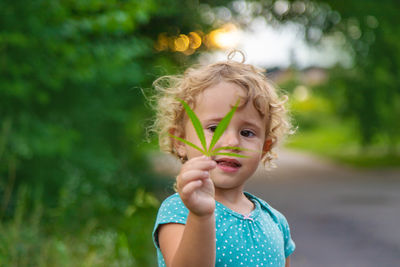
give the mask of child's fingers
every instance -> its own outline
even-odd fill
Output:
[[[196,170],[190,170],[183,173],[179,176],[178,175],[177,183],[178,189],[181,188],[182,188],[187,184],[195,180],[200,180],[204,179],[209,178],[209,173],[208,171]]]
[[[182,188],[181,193],[184,196],[188,196],[192,194],[195,190],[202,186],[203,183],[202,180],[195,180],[188,183]]]
[[[216,162],[208,158],[204,158],[200,157],[201,158],[196,158],[192,160],[185,163],[185,166],[183,166],[183,171],[188,170],[194,169],[203,170],[205,171],[210,170],[216,167]]]
[[[192,181],[200,179],[204,179],[209,178],[209,170],[210,170],[216,167],[216,162],[207,157],[202,156],[200,157],[193,158],[187,162],[183,165],[180,173],[177,178],[177,186],[178,190],[183,188],[184,186]]]
[[[207,178],[209,177],[209,173],[208,171],[196,170],[189,170],[189,171],[182,173],[180,177],[182,181],[184,181],[188,182],[195,179],[202,179]]]

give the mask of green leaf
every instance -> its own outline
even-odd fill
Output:
[[[228,126],[240,102],[240,100],[239,98],[234,106],[225,116],[219,123],[215,131],[209,147],[208,152],[211,152],[213,148]]]
[[[202,149],[190,142],[186,140],[170,134],[170,136],[198,150],[202,153],[207,156],[217,155],[234,156],[232,157],[248,158],[249,156],[242,155],[237,153],[220,153],[217,152],[226,149],[233,150],[250,151],[259,153],[262,151],[258,151],[239,147],[234,147],[228,146],[220,147],[214,150],[213,148],[228,126],[233,116],[237,109],[240,102],[239,98],[236,103],[232,108],[224,117],[219,123],[214,133],[212,140],[211,140],[209,148],[207,150],[205,137],[204,133],[203,128],[199,119],[194,112],[184,100],[178,99],[182,104],[186,112],[194,127],[198,137],[204,149]]]
[[[203,126],[202,126],[200,121],[194,112],[189,106],[186,102],[181,99],[178,99],[182,104],[193,125],[197,134],[198,138],[199,138],[202,145],[206,154],[207,154],[207,146],[205,137],[203,129]]]
[[[207,156],[208,155],[206,151],[203,150],[194,144],[186,140],[179,137],[175,136],[171,134],[168,134],[172,137],[178,140],[179,141],[180,141],[198,150],[202,153]]]
[[[235,153],[211,153],[211,155],[221,155],[230,156],[242,158],[249,158],[249,156],[247,156]]]

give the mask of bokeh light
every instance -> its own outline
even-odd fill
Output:
[[[197,49],[201,46],[202,42],[201,36],[197,33],[195,32],[191,32],[189,33],[190,43],[190,48],[193,49]]]
[[[154,45],[155,50],[159,52],[164,51],[180,52],[186,55],[190,55],[202,47],[205,47],[207,49],[227,49],[231,48],[236,47],[240,40],[240,32],[237,26],[231,23],[228,23],[206,34],[200,31],[193,31],[188,34],[180,34],[177,36],[170,36],[164,32],[159,34],[157,40]]]
[[[179,37],[174,40],[174,50],[181,52],[182,52],[186,51],[189,47],[189,43],[190,43],[189,37],[183,34],[180,34]]]
[[[213,31],[209,33],[209,39],[211,43],[214,47],[226,49],[235,47],[238,43],[240,39],[240,37],[238,29],[234,24],[230,23],[226,24],[222,27]]]

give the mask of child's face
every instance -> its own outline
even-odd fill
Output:
[[[239,105],[228,127],[222,136],[218,141],[215,148],[226,146],[234,146],[259,151],[260,153],[245,151],[233,151],[235,152],[249,156],[249,158],[242,158],[217,155],[212,158],[218,163],[216,168],[210,174],[216,188],[225,189],[242,188],[245,182],[256,170],[261,159],[261,152],[263,149],[265,141],[266,121],[255,108],[251,100],[245,105]],[[222,82],[206,89],[196,97],[196,102],[194,111],[202,123],[208,146],[209,145],[216,127],[220,121],[231,109],[240,97],[245,97],[245,93],[244,89],[233,83]],[[187,119],[184,127],[185,133],[184,138],[200,147],[202,147],[191,121]],[[187,145],[181,145],[180,149],[189,159],[203,155],[200,152]],[[222,150],[221,152],[234,152],[229,150]]]

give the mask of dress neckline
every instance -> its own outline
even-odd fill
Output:
[[[246,192],[244,192],[245,196],[254,204],[254,209],[248,214],[242,214],[235,211],[227,207],[223,204],[217,201],[216,202],[216,207],[218,207],[222,210],[242,220],[250,220],[252,221],[258,217],[261,207],[260,203],[250,194]]]

